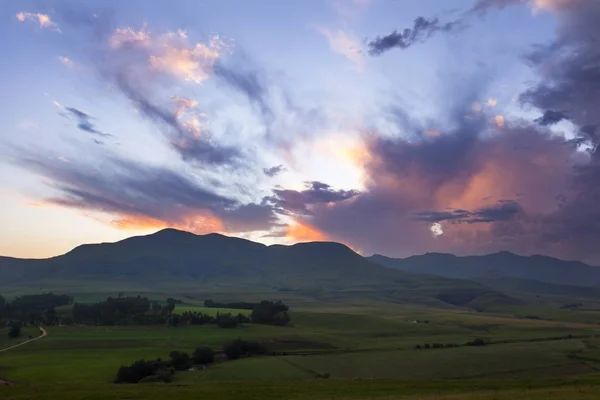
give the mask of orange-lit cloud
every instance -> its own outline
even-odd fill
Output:
[[[489,98],[486,104],[488,108],[489,107],[495,107],[497,104],[497,100],[492,98]]]
[[[494,117],[494,122],[497,126],[501,128],[504,127],[505,123],[505,119],[504,116],[500,115],[498,115]]]
[[[57,24],[51,20],[50,16],[44,14],[38,13],[20,12],[16,14],[16,18],[21,22],[28,21],[38,21],[40,28],[48,28],[60,32]]]
[[[183,97],[172,97],[171,99],[175,104],[175,117],[181,121],[182,127],[192,134],[196,137],[202,136],[203,132],[207,132],[208,124],[207,115],[204,113],[196,110],[198,103],[194,100]]]
[[[307,223],[306,222],[294,221],[288,225],[286,234],[286,238],[301,242],[316,241],[323,241],[327,240],[326,235],[321,232]]]
[[[216,218],[208,216],[191,216],[182,220],[171,221],[158,219],[142,215],[125,215],[109,221],[111,225],[120,230],[135,230],[140,231],[161,229],[169,227],[188,231],[200,234],[219,232],[223,232],[223,225],[221,221]]]
[[[124,28],[117,28],[111,37],[109,42],[112,48],[119,48],[125,45],[130,45],[143,46],[145,47],[150,46],[151,42],[150,34],[145,27],[138,31],[135,30],[130,27]]]
[[[190,43],[186,32],[180,29],[176,32],[169,32],[165,34],[154,36],[144,27],[138,31],[130,27],[116,29],[109,41],[110,45],[113,49],[125,49],[129,46],[143,48],[148,54],[148,65],[150,69],[168,74],[181,79],[199,84],[208,78],[216,61],[224,52],[228,52],[230,47],[217,35],[212,36],[206,44],[199,42],[195,44]]]

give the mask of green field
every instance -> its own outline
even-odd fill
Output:
[[[292,324],[285,327],[247,324],[235,329],[222,329],[214,325],[174,327],[47,327],[48,336],[0,355],[0,378],[18,384],[14,387],[0,387],[0,396],[4,399],[51,398],[179,398],[183,396],[223,398],[259,398],[273,389],[277,392],[268,398],[324,399],[364,398],[461,399],[493,398],[498,399],[521,398],[530,399],[596,398],[596,386],[600,381],[600,340],[594,337],[600,330],[600,326],[571,318],[553,320],[518,318],[510,313],[480,313],[458,308],[436,308],[416,305],[383,303],[371,300],[342,301],[338,300],[316,303],[300,302],[292,311]],[[219,350],[225,342],[237,338],[259,340],[278,354],[217,363],[204,370],[176,372],[173,384],[111,385],[119,366],[141,359],[167,358],[171,350],[192,351],[196,347],[207,345]],[[248,310],[211,309],[193,303],[176,306],[176,312],[190,311],[249,314]],[[456,344],[456,348],[414,350],[415,344]],[[507,342],[478,347],[463,345],[474,338]],[[562,310],[548,306],[543,311],[560,316]],[[8,339],[1,338],[0,347],[6,347]],[[574,338],[559,340],[555,337],[568,335]]]

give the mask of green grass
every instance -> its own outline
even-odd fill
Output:
[[[533,400],[596,399],[600,398],[598,387],[600,380],[598,375],[570,378],[497,381],[499,380],[480,380],[475,382],[470,380],[423,381],[351,380],[324,379],[293,382],[214,382],[134,385],[62,384],[0,387],[0,398],[10,400],[42,399],[53,400],[139,399],[158,400],[181,399],[247,400],[280,399],[308,400],[391,399],[430,400],[436,399],[469,400],[481,399],[488,400],[512,400],[516,399]]]
[[[292,327],[264,326],[249,324],[237,329],[222,329],[213,325],[176,327],[48,327],[48,336],[0,355],[0,377],[23,385],[0,388],[1,399],[168,399],[172,398],[253,399],[388,399],[397,398],[420,399],[552,399],[599,398],[600,339],[576,339],[541,342],[526,342],[445,349],[413,350],[414,345],[428,343],[463,343],[478,336],[493,340],[525,340],[572,334],[576,335],[591,334],[600,331],[600,327],[577,320],[536,320],[515,318],[512,313],[479,313],[458,309],[384,303],[371,299],[353,300],[338,298],[321,302],[303,302],[292,310]],[[206,345],[219,349],[226,341],[236,338],[261,340],[271,349],[289,355],[256,357],[216,364],[205,370],[177,372],[173,384],[115,385],[111,383],[119,367],[139,359],[166,358],[171,350],[192,351],[195,347]],[[212,309],[203,307],[200,303],[178,305],[175,311],[238,312],[243,310]],[[317,374],[330,374],[330,379],[316,379]],[[412,320],[429,321],[415,324]],[[557,311],[549,307],[547,313]]]
[[[0,350],[4,348],[9,347],[30,339],[30,335],[32,339],[33,338],[39,336],[40,332],[37,327],[23,327],[21,330],[21,337],[14,339],[9,339],[8,335],[9,329],[7,328],[0,328]]]

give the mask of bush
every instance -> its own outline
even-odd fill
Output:
[[[195,349],[192,355],[192,362],[195,364],[208,364],[214,362],[214,352],[211,348],[207,347],[200,347]]]
[[[17,324],[13,324],[10,328],[8,332],[8,336],[10,339],[14,339],[20,337],[21,335],[21,326]]]
[[[128,366],[121,366],[118,371],[115,383],[137,383],[145,378],[153,376],[161,376],[163,377],[161,381],[165,381],[167,375],[173,375],[173,369],[168,366],[164,361],[158,360],[139,360]]]
[[[235,340],[227,343],[224,347],[224,352],[230,360],[234,360],[246,356],[258,355],[265,354],[267,350],[265,346],[259,342],[253,341],[247,341],[240,339]]]
[[[161,370],[159,370],[155,375],[151,375],[143,378],[137,383],[144,383],[161,382],[168,383],[172,382],[173,378],[173,374],[171,370],[165,369]]]
[[[179,351],[173,351],[169,354],[170,358],[171,366],[177,371],[181,371],[189,369],[192,365],[192,361],[190,357],[187,353]]]
[[[473,340],[468,342],[467,341],[467,346],[484,346],[487,344],[485,340],[481,338],[477,338]]]

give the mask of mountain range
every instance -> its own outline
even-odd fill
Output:
[[[443,277],[472,280],[504,291],[584,297],[600,297],[600,267],[593,266],[577,261],[566,261],[541,255],[521,256],[506,251],[492,254],[480,256],[466,256],[462,257],[450,254],[438,253],[432,253],[404,258],[392,258],[381,255],[374,255],[368,258],[372,262],[402,271],[410,273],[428,274]]]
[[[479,304],[492,302],[515,305],[520,301],[501,293],[536,290],[569,295],[574,290],[588,291],[590,296],[596,296],[595,284],[600,283],[600,268],[576,262],[568,262],[540,256],[522,257],[506,252],[477,257],[458,257],[448,254],[428,254],[401,259],[395,259],[377,255],[365,258],[340,243],[316,242],[269,246],[243,239],[216,234],[198,235],[173,229],[166,229],[150,235],[132,237],[118,242],[82,245],[63,255],[46,259],[23,259],[0,257],[0,291],[6,292],[47,289],[74,292],[111,292],[123,287],[140,292],[182,293],[213,292],[245,293],[249,292],[272,293],[296,292],[315,298],[333,293],[355,294],[380,300],[451,306],[475,307]]]

